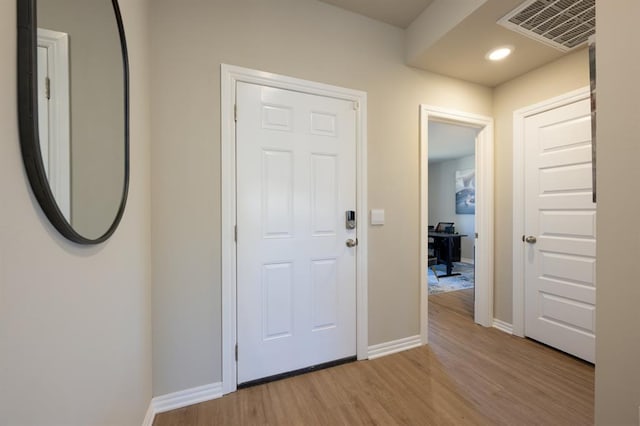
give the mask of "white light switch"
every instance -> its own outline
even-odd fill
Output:
[[[372,225],[384,225],[385,219],[385,211],[382,209],[372,209],[370,213],[371,226]]]

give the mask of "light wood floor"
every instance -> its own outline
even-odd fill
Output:
[[[156,417],[154,426],[211,425],[361,425],[586,425],[593,424],[594,380],[594,366],[529,340],[513,337],[495,329],[488,329],[472,324],[472,289],[429,296],[430,345],[373,360],[352,363],[238,391],[222,398],[161,414]]]

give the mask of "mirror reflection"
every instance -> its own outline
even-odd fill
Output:
[[[125,84],[121,43],[112,0],[37,0],[37,28],[38,119],[40,151],[49,186],[59,209],[73,229],[84,238],[96,239],[104,235],[114,222],[124,197],[126,175],[125,112]]]

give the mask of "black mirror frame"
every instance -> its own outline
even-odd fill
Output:
[[[76,243],[85,245],[103,243],[114,233],[123,215],[128,195],[130,159],[129,150],[129,71],[127,47],[121,14],[117,0],[111,0],[120,38],[123,64],[124,98],[124,147],[125,151],[124,162],[124,182],[121,202],[114,221],[103,235],[95,239],[87,238],[76,231],[66,219],[60,210],[50,188],[41,155],[39,139],[37,101],[37,0],[17,0],[17,18],[18,26],[17,42],[18,84],[18,103],[20,142],[24,166],[34,194],[45,214],[56,229],[66,238]]]

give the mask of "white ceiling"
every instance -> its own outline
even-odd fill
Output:
[[[438,25],[446,20],[447,13],[466,4],[472,12],[458,20],[451,20],[451,27],[438,28],[441,35],[428,42],[416,57],[410,58],[410,65],[430,71],[491,87],[498,85],[563,56],[562,52],[500,26],[496,21],[521,4],[524,0],[424,0],[320,0],[402,28],[408,28],[408,34],[410,39],[412,30],[423,22],[429,22],[430,26],[413,31],[422,36],[432,28],[434,22]],[[501,45],[514,45],[515,52],[503,62],[491,62],[485,59],[485,54],[491,49]],[[433,15],[429,21],[429,14]]]
[[[455,159],[475,154],[475,140],[478,133],[478,129],[445,123],[429,121],[428,128],[428,163],[435,163]]]
[[[414,20],[433,0],[320,0],[325,2],[362,15],[402,28],[407,28]]]

